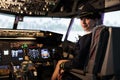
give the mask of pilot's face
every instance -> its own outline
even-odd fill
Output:
[[[96,25],[97,22],[96,19],[85,18],[81,18],[81,23],[80,21],[82,28],[85,30],[83,31],[87,31],[87,32],[92,30]]]

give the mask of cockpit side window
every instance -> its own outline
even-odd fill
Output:
[[[120,27],[120,21],[119,23],[120,19],[120,11],[111,11],[113,12],[108,12],[104,14],[104,19],[103,24],[107,26],[111,26]]]

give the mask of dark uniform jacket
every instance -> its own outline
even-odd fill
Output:
[[[72,68],[83,69],[84,67],[84,65],[88,56],[91,42],[92,34],[92,33],[88,34],[87,34],[81,37],[76,44],[75,51],[74,50],[75,57],[71,60],[69,62],[65,62],[64,67],[64,69],[68,69]]]

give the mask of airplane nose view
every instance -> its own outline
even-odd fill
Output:
[[[120,0],[0,0],[0,80],[120,80],[120,63],[119,65],[120,59],[120,30]]]

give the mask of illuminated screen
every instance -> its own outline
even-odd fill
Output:
[[[20,66],[18,65],[12,67],[17,70],[20,69]]]
[[[4,55],[9,55],[9,51],[8,50],[4,50]]]
[[[0,69],[8,69],[8,65],[0,65]]]
[[[38,59],[39,57],[39,50],[37,49],[29,49],[28,52],[28,57],[29,55],[31,59]]]
[[[24,54],[22,49],[12,49],[11,51],[12,59],[19,60],[19,61],[23,60],[23,56]]]
[[[41,49],[41,57],[44,59],[50,58],[50,54],[48,49]]]

